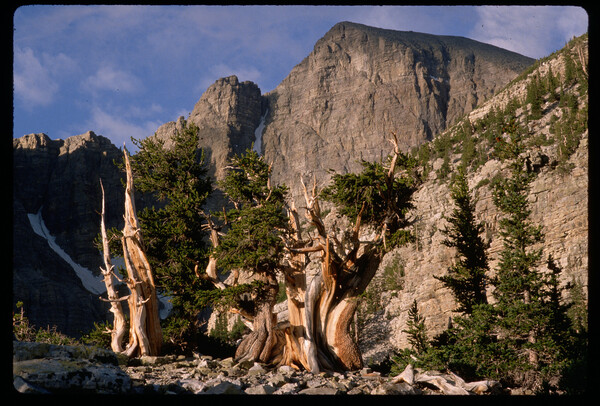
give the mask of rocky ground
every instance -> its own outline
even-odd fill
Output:
[[[84,346],[65,346],[13,341],[13,384],[16,392],[35,394],[118,394],[128,395],[185,394],[211,395],[222,394],[277,395],[366,395],[433,395],[437,394],[454,395],[497,394],[510,393],[494,381],[466,382],[456,375],[413,370],[409,365],[402,374],[394,377],[383,375],[368,368],[358,371],[341,373],[327,372],[316,374],[287,367],[271,368],[258,363],[248,362],[236,363],[232,358],[218,359],[203,355],[191,357],[179,356],[144,357],[133,359],[126,359],[108,350]]]

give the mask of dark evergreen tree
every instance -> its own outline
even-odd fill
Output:
[[[269,181],[270,169],[262,157],[252,150],[247,150],[245,154],[235,156],[231,159],[230,168],[225,178],[220,185],[234,207],[228,211],[221,219],[226,222],[226,231],[220,239],[215,251],[220,268],[224,271],[239,269],[244,269],[259,273],[275,273],[283,255],[284,244],[281,234],[286,232],[288,220],[284,210],[287,188],[284,184],[272,188]]]
[[[487,303],[486,290],[486,273],[489,269],[486,251],[487,245],[480,236],[483,231],[483,224],[475,222],[475,204],[471,198],[464,167],[460,167],[451,189],[451,196],[455,203],[455,207],[450,217],[446,218],[449,224],[442,232],[448,237],[442,243],[447,246],[456,248],[458,261],[448,269],[447,275],[436,278],[444,283],[452,292],[459,306],[456,311],[466,314],[471,314],[474,305],[478,304]]]
[[[416,354],[422,354],[427,350],[429,346],[426,331],[425,323],[425,318],[420,315],[416,301],[415,299],[408,313],[409,317],[407,323],[408,329],[402,331],[408,334],[408,340]]]
[[[541,226],[533,224],[530,218],[531,212],[528,199],[529,186],[535,175],[530,171],[522,154],[523,148],[520,133],[510,126],[507,130],[511,137],[508,147],[513,156],[511,167],[511,177],[499,181],[493,193],[494,203],[504,215],[499,224],[503,246],[496,275],[491,281],[494,291],[495,330],[506,348],[516,357],[511,370],[504,372],[518,381],[522,379],[526,371],[532,371],[535,383],[538,387],[548,374],[559,371],[573,343],[567,315],[568,305],[562,304],[562,294],[564,287],[559,287],[558,276],[561,270],[550,260],[549,264],[550,272],[543,272],[541,268],[542,249],[538,243],[544,241]]]
[[[273,328],[273,307],[277,301],[279,287],[277,276],[281,269],[285,245],[285,238],[289,228],[289,220],[285,211],[285,199],[288,191],[285,185],[272,186],[270,180],[271,167],[253,149],[249,149],[243,154],[232,157],[225,179],[219,184],[233,207],[219,216],[221,221],[219,227],[221,231],[212,253],[221,271],[246,272],[254,278],[254,283],[230,286],[222,290],[216,299],[229,298],[229,303],[245,317],[253,322],[253,331],[244,338],[236,350],[235,359],[259,360],[265,362],[270,359],[273,348],[278,339]]]
[[[530,81],[527,85],[526,103],[531,104],[531,109],[530,118],[536,120],[541,118],[542,114],[542,106],[545,87],[538,75],[535,75]]]
[[[413,208],[412,197],[417,187],[417,180],[410,174],[417,164],[415,159],[405,154],[399,154],[395,166],[404,170],[404,174],[392,178],[388,173],[389,169],[380,163],[362,161],[363,170],[359,173],[334,174],[330,185],[321,191],[322,198],[336,205],[340,214],[346,216],[351,219],[355,219],[362,210],[361,221],[366,224],[375,225],[384,224],[383,242],[387,249],[391,249],[397,246],[414,240],[414,236],[406,228],[409,224],[406,215]]]
[[[207,176],[203,152],[197,148],[198,136],[198,128],[192,123],[186,123],[185,127],[173,135],[170,148],[165,147],[165,141],[157,137],[151,137],[141,140],[131,139],[140,150],[132,157],[132,167],[136,189],[152,196],[156,203],[139,211],[139,217],[149,261],[154,270],[157,288],[164,294],[168,295],[173,306],[173,317],[182,319],[175,323],[180,327],[176,335],[189,338],[194,333],[197,313],[201,310],[198,305],[199,297],[204,290],[212,288],[210,284],[198,277],[197,272],[206,266],[209,250],[205,242],[202,225],[205,221],[203,206],[212,189],[210,180]]]

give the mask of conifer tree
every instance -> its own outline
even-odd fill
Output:
[[[565,288],[558,284],[560,269],[549,257],[548,264],[549,272],[544,272],[541,268],[542,248],[537,244],[543,241],[542,227],[531,222],[531,211],[528,199],[528,192],[535,175],[527,166],[522,154],[523,148],[520,134],[510,125],[507,129],[511,138],[508,147],[513,156],[511,167],[511,176],[499,182],[493,192],[493,202],[504,215],[499,224],[503,246],[496,275],[491,281],[494,288],[493,294],[496,300],[494,305],[495,321],[495,329],[505,348],[509,349],[515,358],[511,373],[517,375],[529,370],[534,371],[538,385],[547,373],[555,372],[559,370],[573,344],[573,332],[570,328],[567,313],[569,305],[563,304],[562,294]]]
[[[408,334],[408,340],[416,354],[422,354],[427,350],[429,346],[426,333],[425,322],[425,318],[419,314],[416,300],[414,300],[408,313],[409,317],[407,323],[408,329],[402,331]]]
[[[137,190],[152,196],[156,203],[141,210],[139,214],[140,224],[144,234],[148,258],[154,270],[158,290],[169,296],[175,318],[181,318],[178,322],[182,330],[176,334],[186,336],[193,333],[197,313],[201,310],[198,305],[199,298],[204,290],[212,288],[211,284],[198,277],[197,268],[203,269],[207,261],[209,251],[205,241],[202,225],[205,220],[203,206],[212,190],[211,182],[207,175],[203,152],[197,148],[198,136],[198,128],[192,123],[186,123],[182,130],[176,132],[171,139],[172,143],[170,147],[165,147],[165,141],[157,137],[149,137],[141,140],[131,139],[140,150],[132,157],[131,165]]]
[[[252,320],[252,332],[245,337],[237,348],[235,356],[237,360],[244,359],[263,362],[271,361],[271,355],[278,340],[273,324],[273,307],[276,303],[279,289],[277,276],[281,271],[282,262],[289,223],[285,210],[285,200],[288,188],[284,185],[272,186],[270,180],[271,168],[260,155],[249,148],[245,153],[231,158],[226,178],[219,184],[233,207],[220,216],[222,224],[212,226],[213,231],[220,228],[219,237],[213,239],[213,257],[221,272],[231,271],[235,272],[244,271],[252,275],[257,283],[249,284],[233,285],[222,290],[221,298],[231,298],[230,304],[248,320]],[[249,298],[252,303],[247,303]]]
[[[499,222],[499,234],[503,244],[496,275],[489,280],[494,289],[492,293],[495,299],[493,303],[476,303],[471,306],[471,313],[455,317],[453,326],[438,336],[426,354],[420,356],[420,361],[428,363],[425,367],[440,365],[457,372],[463,377],[498,379],[509,385],[526,385],[534,389],[540,389],[545,380],[566,370],[572,375],[584,358],[581,348],[586,341],[574,332],[568,314],[571,305],[564,302],[563,293],[566,287],[559,285],[560,269],[549,256],[546,272],[541,267],[542,249],[539,245],[543,240],[542,227],[531,222],[528,192],[535,175],[526,164],[519,127],[512,121],[503,130],[510,135],[510,141],[503,146],[506,158],[510,160],[511,177],[500,180],[493,191],[493,201],[503,215]],[[532,379],[527,383],[523,380],[527,372]],[[459,175],[457,185],[461,182]]]
[[[449,224],[442,232],[448,237],[442,243],[447,246],[456,248],[458,261],[448,269],[447,275],[435,278],[444,283],[452,292],[459,306],[456,310],[465,314],[471,314],[474,305],[487,303],[486,290],[486,273],[488,269],[488,263],[486,251],[487,245],[480,236],[483,231],[483,224],[476,222],[474,214],[475,210],[475,205],[471,198],[465,173],[465,167],[461,166],[453,183],[451,191],[451,196],[455,203],[455,207],[451,215],[447,220]]]
[[[499,221],[500,235],[503,241],[503,249],[500,254],[500,260],[498,272],[491,282],[495,288],[494,295],[496,299],[500,325],[511,338],[515,340],[515,345],[520,345],[524,340],[533,345],[536,341],[537,319],[541,310],[542,276],[538,269],[543,249],[532,247],[543,240],[541,226],[533,225],[530,219],[531,210],[527,198],[530,183],[533,179],[533,173],[529,172],[521,155],[523,149],[519,133],[512,128],[508,128],[511,139],[506,146],[513,159],[511,165],[511,177],[500,180],[493,192],[493,202],[505,216]],[[537,364],[537,352],[529,348],[529,363]]]

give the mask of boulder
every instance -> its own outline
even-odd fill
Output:
[[[132,386],[130,377],[119,367],[119,358],[111,351],[85,346],[64,346],[13,341],[13,384],[16,390],[22,393],[83,394],[124,394],[129,392]]]

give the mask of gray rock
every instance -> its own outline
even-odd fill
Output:
[[[246,394],[255,395],[268,395],[273,394],[276,390],[277,388],[273,386],[263,384],[255,386],[244,389]]]
[[[289,377],[279,372],[277,372],[268,377],[267,380],[268,383],[276,387],[280,387],[289,382]]]
[[[303,395],[336,395],[340,393],[338,389],[333,388],[329,387],[311,387],[313,388],[309,388],[303,389],[297,393]]]
[[[17,375],[13,380],[13,384],[16,390],[21,393],[28,394],[50,394],[51,392],[39,386],[35,385],[28,381]]]
[[[115,356],[110,356],[110,351],[96,349],[88,347],[62,346],[14,342],[15,354],[13,365],[13,374],[15,386],[18,390],[28,391],[33,390],[40,392],[61,393],[71,392],[76,393],[102,393],[117,394],[128,393],[132,387],[131,378],[119,367]]]
[[[241,394],[245,393],[240,385],[227,381],[223,381],[209,388],[200,394],[226,395]]]
[[[376,395],[416,395],[420,393],[417,389],[410,385],[405,382],[395,384],[393,383],[387,382],[380,385],[371,391],[371,394]]]
[[[290,382],[285,384],[275,391],[274,394],[296,394],[299,389],[299,384],[294,382]]]
[[[254,365],[248,369],[247,373],[249,376],[256,375],[263,375],[267,372],[264,367],[260,364],[258,363],[254,363]]]
[[[313,173],[321,183],[328,179],[330,169],[340,172],[359,170],[359,159],[378,160],[389,154],[389,143],[386,139],[391,131],[398,132],[403,148],[407,149],[431,139],[510,81],[535,60],[530,58],[464,38],[387,30],[342,21],[333,27],[315,44],[313,51],[272,91],[267,94],[269,112],[266,121],[262,143],[266,160],[273,163],[273,179],[275,183],[286,183],[291,189],[294,197],[301,197],[299,175]]]

